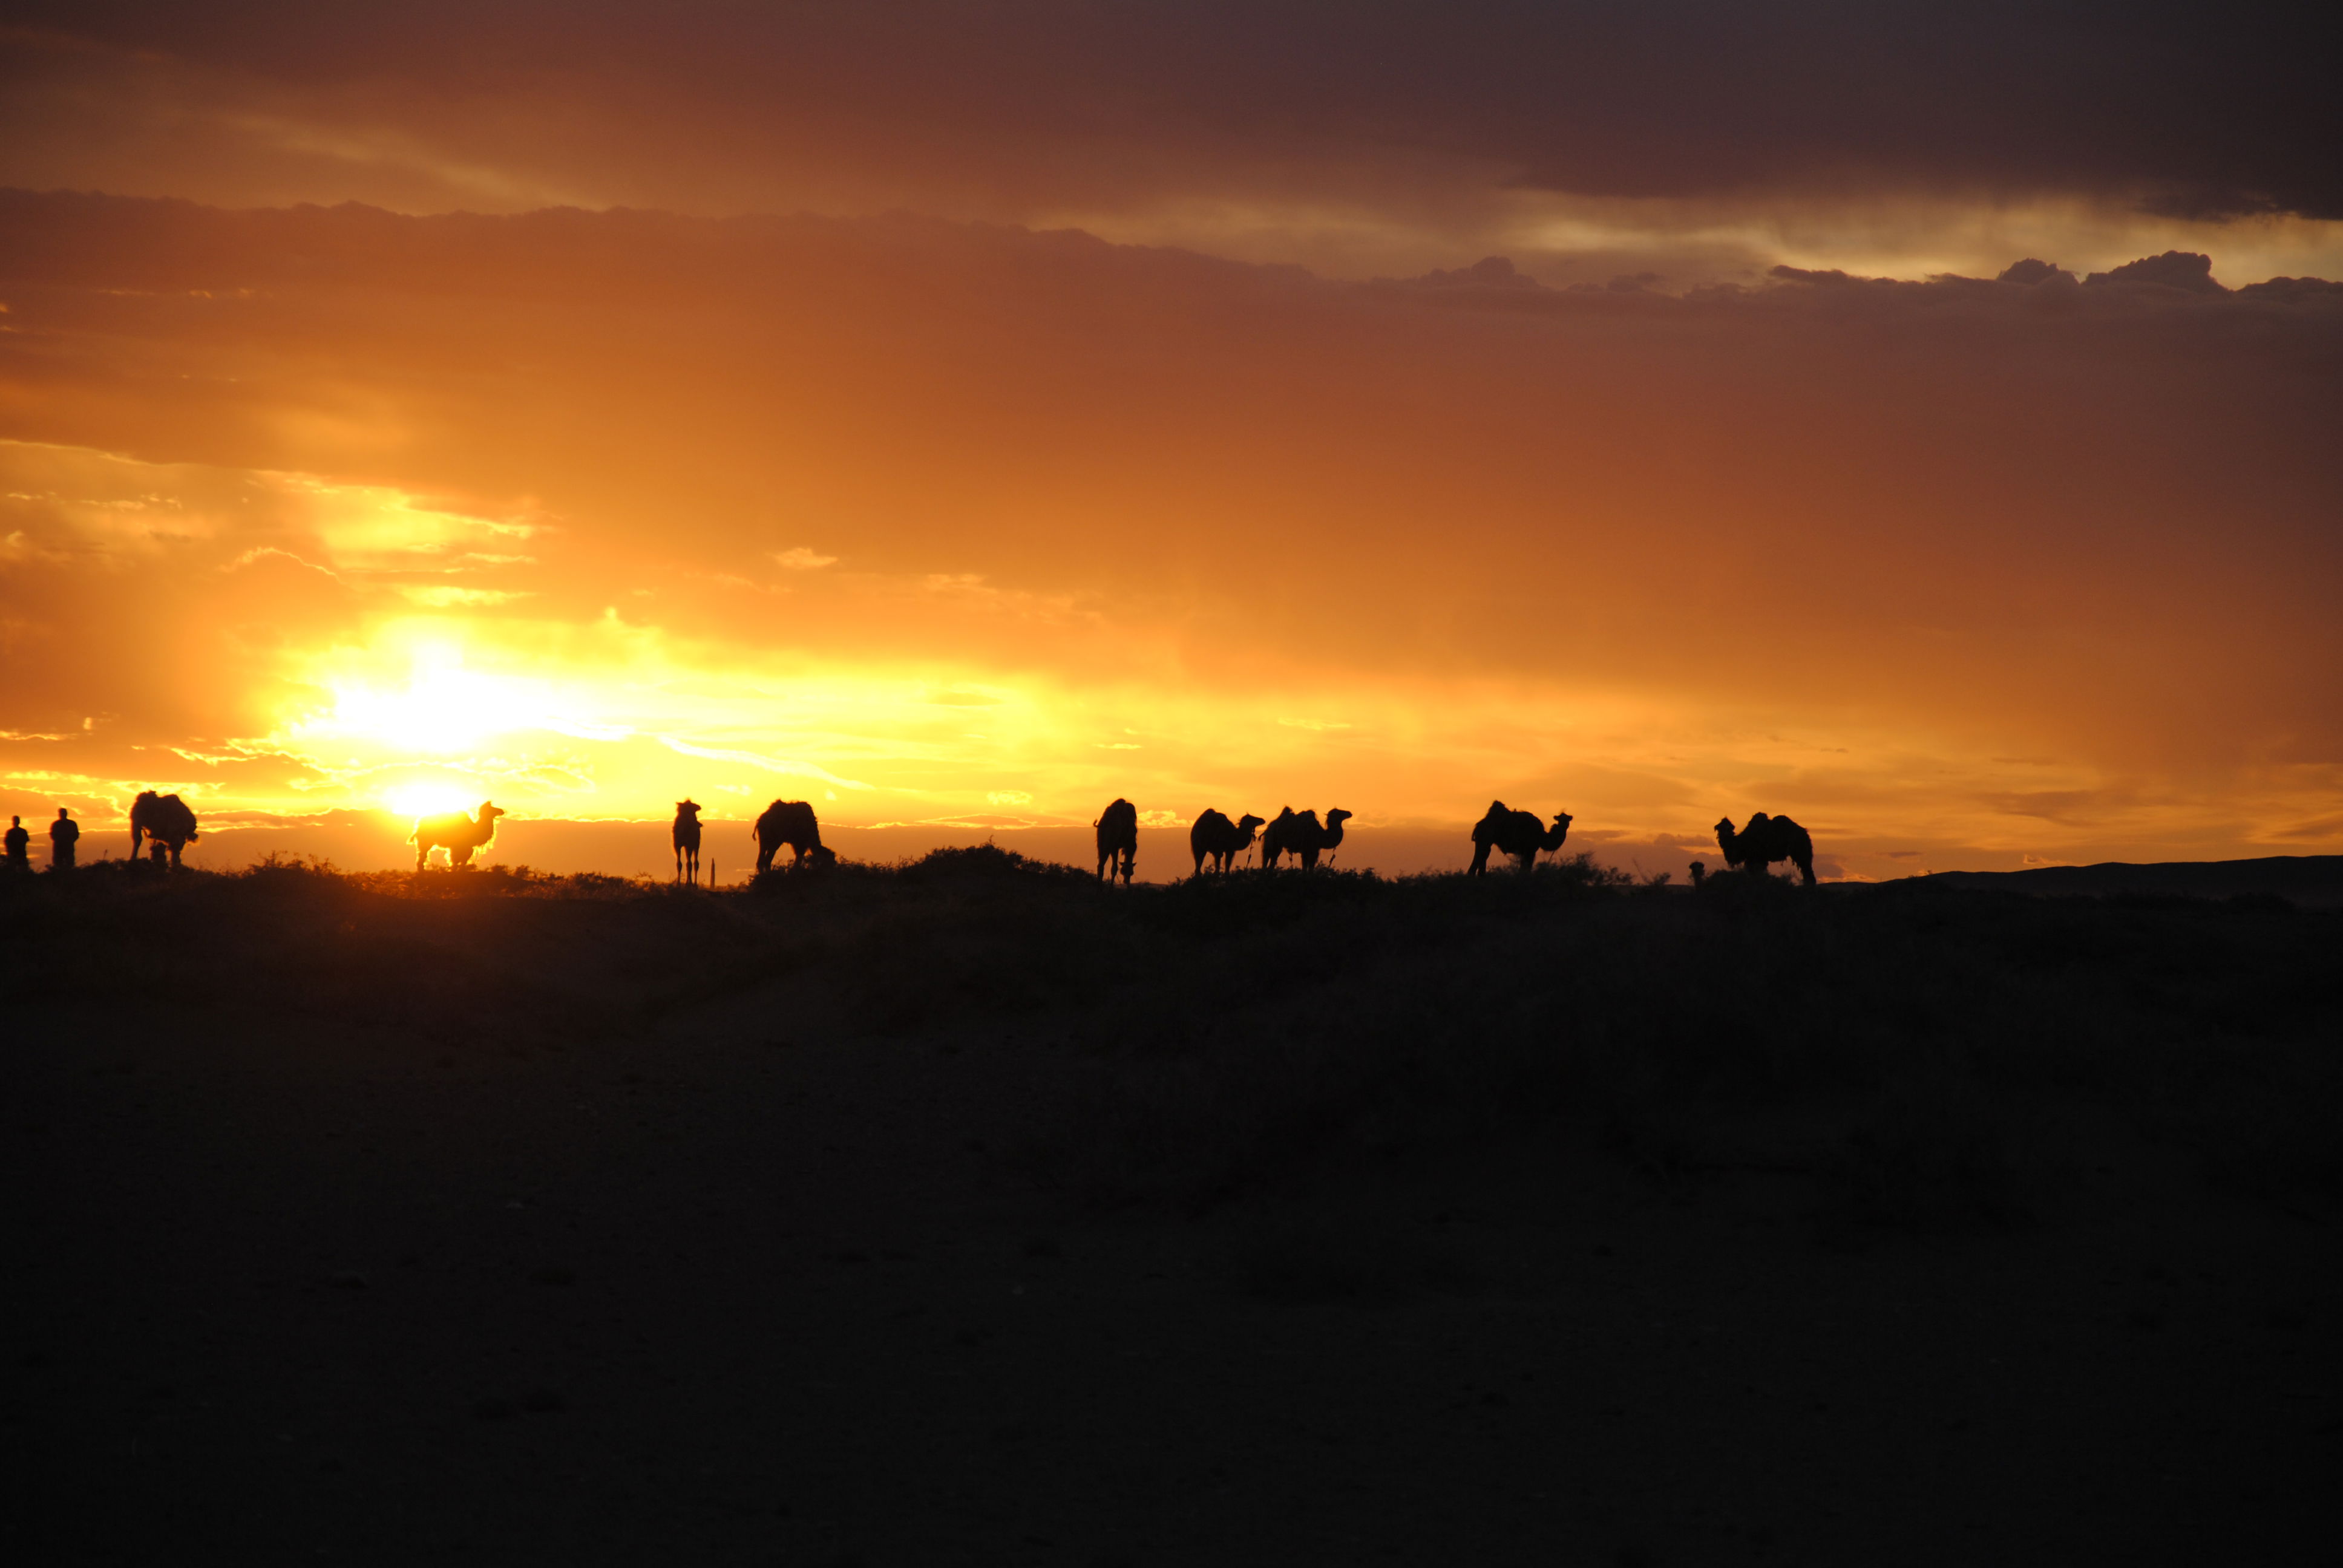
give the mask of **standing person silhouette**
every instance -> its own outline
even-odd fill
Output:
[[[73,869],[75,864],[75,844],[80,833],[79,825],[71,819],[67,809],[60,808],[56,819],[49,829],[52,849],[52,872]]]
[[[22,825],[21,816],[12,815],[10,827],[5,835],[5,867],[10,873],[29,871],[29,832]]]

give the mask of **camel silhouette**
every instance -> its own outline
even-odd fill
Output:
[[[1720,820],[1715,832],[1728,869],[1742,869],[1765,876],[1773,861],[1789,860],[1797,868],[1806,887],[1815,885],[1812,839],[1805,829],[1787,817],[1770,817],[1761,811],[1751,818],[1742,831],[1735,833],[1730,817]]]
[[[1343,822],[1354,814],[1343,809],[1330,809],[1322,827],[1314,811],[1305,810],[1297,814],[1288,806],[1262,832],[1261,842],[1264,866],[1274,869],[1281,856],[1291,853],[1299,860],[1304,872],[1316,869],[1321,853],[1334,850],[1343,839]]]
[[[1126,887],[1130,884],[1135,866],[1138,825],[1136,808],[1125,799],[1116,798],[1094,823],[1098,855],[1097,878],[1111,881],[1118,875]]]
[[[162,864],[167,849],[168,862],[173,869],[180,869],[183,846],[197,839],[196,816],[176,793],[160,796],[149,789],[136,796],[130,815],[132,839],[130,857],[135,862],[139,853],[142,836],[149,841],[152,861]]]
[[[1573,817],[1567,812],[1556,812],[1552,829],[1546,828],[1534,813],[1509,809],[1500,800],[1493,800],[1485,814],[1471,831],[1474,852],[1467,875],[1483,876],[1492,848],[1512,857],[1524,875],[1534,869],[1539,851],[1556,851],[1563,846]]]
[[[691,885],[696,886],[701,839],[701,826],[698,814],[702,809],[698,803],[688,799],[678,802],[671,829],[671,841],[677,862],[676,875],[679,880],[684,877],[688,866]]]
[[[792,849],[791,869],[804,869],[809,859],[817,868],[836,864],[836,853],[821,844],[818,821],[809,802],[776,800],[757,819],[751,829],[759,847],[757,870],[759,875],[769,869],[779,848],[786,844]]]
[[[416,870],[422,870],[433,848],[447,849],[451,869],[468,867],[476,849],[493,842],[497,819],[506,813],[485,800],[478,809],[477,819],[459,811],[417,819],[409,840],[417,846]]]
[[[1191,847],[1195,865],[1195,875],[1202,875],[1206,859],[1210,857],[1219,873],[1227,874],[1232,856],[1249,849],[1254,842],[1257,829],[1265,825],[1263,819],[1248,813],[1235,822],[1215,809],[1206,809],[1191,827]]]

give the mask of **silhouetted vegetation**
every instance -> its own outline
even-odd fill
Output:
[[[868,1036],[930,1034],[974,1047],[1001,1030],[1031,1030],[1089,1060],[1081,1092],[1058,1106],[1016,1160],[1026,1173],[1087,1205],[1206,1208],[1337,1174],[1521,1141],[1591,1151],[1664,1184],[1759,1170],[1803,1181],[1814,1213],[1837,1221],[1928,1228],[2015,1223],[2167,1160],[2228,1192],[2297,1211],[2331,1211],[2343,1189],[2332,1130],[2343,1116],[2343,916],[2269,900],[2041,900],[1916,883],[1806,890],[1744,872],[1712,875],[1697,890],[1637,882],[1582,855],[1507,878],[1248,871],[1110,891],[1088,873],[983,844],[901,863],[765,874],[745,891],[711,895],[641,880],[495,867],[458,874],[344,874],[316,861],[165,878],[128,862],[99,862],[70,879],[15,878],[0,900],[0,982],[15,1005],[104,997],[162,1010],[233,1007],[426,1027],[452,1041],[554,1050],[781,977],[797,977]]]

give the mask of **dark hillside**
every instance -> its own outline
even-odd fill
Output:
[[[82,1562],[221,1553],[365,1560],[933,1562],[1445,1561],[2188,1561],[2288,1539],[2336,1453],[2343,1101],[2343,915],[2269,900],[2040,899],[1925,881],[1815,890],[1728,875],[1695,890],[1632,885],[1582,859],[1523,878],[1262,875],[1125,890],[982,847],[711,894],[518,870],[355,877],[287,866],[169,878],[113,865],[0,884],[0,991],[8,1000],[9,1191],[24,1195],[10,1405],[55,1497],[108,1474],[124,1506],[9,1526]],[[1964,1524],[1943,1540],[1899,1533],[1913,1507]]]
[[[2087,866],[2046,867],[2013,872],[1938,872],[1926,879],[1950,886],[1997,890],[2048,896],[2160,895],[2169,897],[2217,898],[2264,896],[2282,898],[2308,908],[2343,908],[2343,856],[2299,856],[2231,860],[2146,863],[2107,862]]]

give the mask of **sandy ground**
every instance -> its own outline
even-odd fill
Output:
[[[1031,1180],[1017,1152],[1091,1070],[1042,1020],[1008,1030],[850,1040],[800,990],[779,985],[608,1038],[524,1046],[435,1039],[312,1016],[171,1014],[141,1003],[17,1011],[8,1029],[12,1472],[33,1487],[5,1523],[16,1561],[965,1563],[1908,1563],[2319,1562],[2343,1450],[2338,1333],[2343,1269],[2330,1231],[2277,1213],[2178,1201],[2137,1172],[2027,1228],[1931,1238],[1817,1231],[1785,1179],[1749,1171],[1663,1188],[1608,1165],[1522,1151],[1187,1218],[1089,1213]]]

